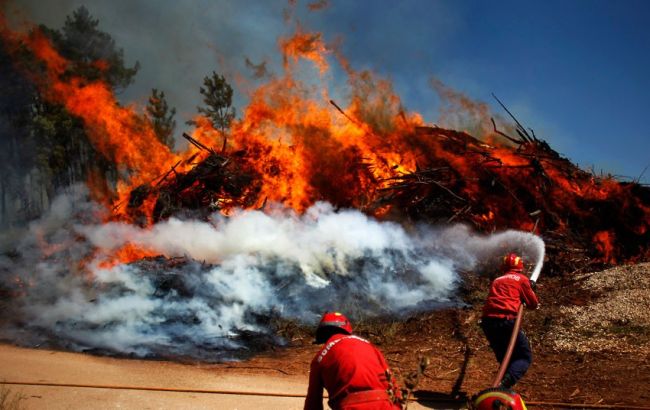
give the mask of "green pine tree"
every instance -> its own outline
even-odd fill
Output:
[[[94,18],[85,7],[81,6],[66,18],[64,25],[60,31],[45,29],[46,34],[49,34],[57,49],[64,57],[73,63],[69,73],[91,80],[102,80],[107,82],[116,90],[122,90],[132,83],[134,77],[140,66],[137,61],[132,67],[125,66],[123,49],[117,47],[111,35],[98,29],[99,20]]]
[[[11,52],[0,66],[0,87],[10,95],[12,104],[7,107],[0,106],[0,124],[6,124],[9,128],[6,139],[0,145],[3,150],[1,172],[12,177],[0,178],[0,214],[3,220],[28,220],[39,212],[53,197],[58,189],[72,184],[86,181],[90,172],[107,176],[109,181],[117,181],[117,170],[111,160],[98,153],[89,141],[82,121],[68,112],[63,105],[49,101],[42,96],[40,91],[28,81],[28,77],[13,68],[14,64],[18,67],[24,67],[38,75],[41,65],[29,51],[28,47],[21,47],[18,52]],[[64,77],[82,78],[88,81],[106,81],[117,93],[131,84],[139,68],[138,62],[131,66],[125,64],[123,51],[109,34],[99,29],[99,21],[93,17],[85,7],[80,7],[67,17],[63,26],[58,30],[42,25],[37,29],[48,38],[56,50],[69,61]],[[23,209],[16,210],[15,203],[24,203]]]
[[[146,112],[147,118],[151,123],[157,138],[171,149],[174,147],[174,141],[173,134],[176,124],[174,117],[177,109],[173,108],[170,109],[166,100],[164,92],[154,88],[148,100],[148,104],[146,108]]]
[[[210,119],[214,128],[219,130],[224,133],[230,128],[231,123],[235,116],[235,109],[232,104],[233,89],[223,76],[213,71],[212,76],[206,76],[204,79],[204,86],[200,88],[200,92],[203,97],[204,107],[197,107],[198,111]]]

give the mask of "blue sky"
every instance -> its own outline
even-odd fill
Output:
[[[500,112],[489,93],[494,92],[515,112],[518,118],[559,151],[584,167],[634,178],[650,163],[650,128],[644,125],[650,106],[650,31],[647,27],[650,16],[650,2],[644,1],[460,1],[426,2],[402,1],[374,7],[358,4],[343,10],[332,7],[324,12],[326,19],[314,21],[313,25],[325,28],[337,20],[345,32],[344,53],[355,66],[372,68],[391,77],[408,107],[422,112],[435,119],[436,97],[426,85],[431,74],[473,98],[491,103],[494,112]]]
[[[555,149],[584,168],[636,178],[650,162],[650,132],[645,120],[650,108],[650,29],[650,1],[513,1],[407,0],[359,1],[333,0],[325,10],[309,12],[304,1],[298,1],[296,16],[305,28],[324,32],[326,41],[342,38],[342,50],[355,69],[371,69],[392,79],[407,108],[423,113],[426,120],[435,123],[439,101],[429,82],[432,76],[474,99],[489,103],[494,112],[502,112],[489,94],[493,92],[503,100],[525,125],[531,127]],[[83,3],[100,21],[100,28],[113,35],[129,61],[139,60],[142,66],[135,83],[121,98],[143,102],[152,87],[163,88],[182,117],[191,115],[199,101],[198,88],[203,77],[213,70],[229,73],[245,69],[243,62],[246,57],[256,62],[267,60],[271,69],[280,65],[276,51],[276,37],[291,30],[284,23],[282,12],[287,5],[286,1],[212,1],[60,0],[43,3],[36,0],[13,0],[9,7],[20,8],[34,21],[60,28],[66,15]],[[650,170],[642,180],[650,182]]]

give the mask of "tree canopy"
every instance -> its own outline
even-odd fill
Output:
[[[94,18],[85,7],[81,6],[67,17],[63,26],[60,30],[54,30],[41,25],[40,29],[50,38],[60,54],[74,64],[69,68],[69,74],[92,80],[103,80],[109,83],[114,89],[119,90],[123,89],[130,85],[140,66],[138,61],[131,68],[125,65],[123,49],[117,47],[111,35],[98,29],[99,20]]]
[[[232,121],[235,117],[235,109],[232,105],[233,89],[222,74],[220,75],[213,71],[211,76],[206,76],[203,81],[204,86],[200,88],[200,92],[203,97],[204,107],[197,107],[198,111],[210,119],[214,128],[224,132],[230,127]]]
[[[176,124],[174,117],[176,110],[175,108],[169,108],[164,92],[154,88],[149,98],[146,108],[147,117],[153,128],[156,136],[160,141],[171,149],[174,147],[174,139],[173,134]]]
[[[3,153],[0,157],[0,215],[2,224],[19,223],[38,215],[54,196],[57,190],[78,182],[85,182],[91,173],[102,175],[114,182],[117,178],[117,172],[113,162],[96,151],[87,137],[83,122],[71,114],[60,104],[47,100],[18,67],[25,67],[29,70],[38,70],[36,60],[26,47],[9,53],[0,40],[1,57],[0,70],[3,74],[0,82],[3,92],[0,98],[0,129],[2,136],[0,143]],[[83,5],[69,15],[60,29],[53,29],[42,25],[37,28],[50,40],[57,51],[70,62],[64,75],[78,77],[91,81],[106,81],[117,93],[131,84],[139,68],[139,62],[130,67],[125,64],[123,51],[109,34],[99,29],[99,20],[93,17]]]

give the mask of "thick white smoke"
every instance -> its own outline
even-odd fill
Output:
[[[302,215],[279,207],[266,211],[240,211],[228,218],[215,213],[209,221],[171,219],[146,229],[122,223],[99,224],[99,209],[87,200],[85,190],[78,188],[54,201],[51,210],[33,225],[14,253],[5,253],[0,262],[4,291],[12,295],[10,309],[14,321],[2,327],[2,336],[20,343],[55,343],[60,347],[137,355],[188,356],[209,360],[232,356],[232,352],[250,348],[250,339],[281,343],[269,330],[268,317],[282,317],[313,323],[324,310],[342,310],[355,318],[379,315],[400,315],[459,302],[455,294],[460,272],[474,270],[503,252],[515,250],[534,261],[543,260],[543,242],[532,234],[510,231],[490,236],[475,235],[465,226],[438,227],[420,226],[408,230],[399,224],[375,220],[355,210],[335,210],[328,204],[319,202]],[[146,248],[165,257],[145,259],[132,264],[101,268],[102,257],[127,244]]]

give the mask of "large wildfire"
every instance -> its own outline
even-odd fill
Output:
[[[458,272],[478,269],[480,262],[512,246],[533,259],[542,255],[537,237],[522,232],[488,236],[509,229],[534,233],[544,238],[548,248],[547,272],[564,275],[588,265],[647,260],[650,255],[650,191],[637,183],[626,183],[580,170],[525,128],[491,115],[486,105],[472,101],[432,79],[432,85],[454,110],[447,115],[468,113],[475,119],[471,130],[450,130],[427,124],[420,114],[407,111],[387,80],[354,69],[328,47],[321,35],[300,29],[277,43],[284,62],[283,71],[250,93],[248,104],[228,130],[216,130],[206,118],[197,117],[184,152],[173,152],[156,138],[153,129],[136,107],[120,105],[108,84],[70,76],[67,62],[38,30],[18,34],[2,23],[2,35],[9,52],[30,52],[39,67],[20,67],[45,97],[81,119],[93,146],[121,171],[118,182],[93,173],[85,189],[76,187],[52,203],[52,210],[31,226],[32,235],[20,243],[19,255],[3,261],[3,275],[11,278],[10,292],[22,309],[17,327],[26,327],[29,319],[35,331],[12,339],[28,340],[58,337],[64,346],[141,354],[191,354],[183,347],[197,344],[218,349],[241,348],[241,336],[251,331],[262,332],[273,315],[310,320],[336,298],[359,314],[388,314],[452,303]],[[334,101],[323,81],[336,61],[346,72],[350,96],[346,103]],[[300,81],[298,73],[305,61],[315,67],[313,82]]]

